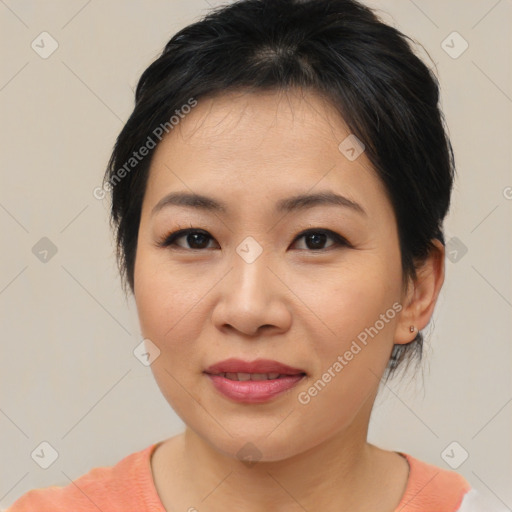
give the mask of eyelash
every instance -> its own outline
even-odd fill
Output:
[[[206,230],[194,228],[189,228],[185,229],[182,229],[169,233],[163,237],[156,243],[157,247],[164,248],[170,248],[174,250],[199,251],[204,251],[209,248],[198,249],[186,248],[178,246],[172,247],[178,239],[192,233],[198,233],[206,236],[210,238],[208,242],[213,239]],[[332,239],[335,243],[328,248],[314,249],[300,249],[309,252],[318,252],[330,250],[344,246],[349,247],[353,246],[343,237],[337,233],[327,229],[319,228],[314,228],[302,231],[295,237],[292,243],[293,244],[303,237],[312,234],[321,234],[326,235]]]

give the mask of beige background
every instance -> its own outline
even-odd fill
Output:
[[[126,301],[121,292],[107,221],[107,201],[93,198],[93,188],[98,187],[115,138],[131,111],[136,80],[174,32],[206,12],[209,6],[204,0],[131,1],[38,1],[2,0],[0,6],[1,51],[0,94],[2,148],[0,202],[1,252],[0,297],[2,352],[0,363],[0,508],[6,507],[30,488],[67,484],[95,466],[114,464],[126,455],[179,432],[183,426],[159,392],[150,371],[131,352],[142,341],[132,300]],[[446,229],[452,250],[458,250],[458,261],[447,261],[447,279],[436,311],[422,373],[393,382],[380,394],[371,425],[370,440],[384,447],[404,451],[433,464],[449,468],[441,454],[450,443],[457,441],[450,462],[461,458],[465,449],[470,455],[457,470],[494,502],[512,507],[512,405],[511,364],[512,290],[512,178],[511,171],[512,111],[511,46],[512,2],[508,0],[381,0],[367,3],[382,10],[383,18],[422,43],[436,64],[443,91],[442,101],[457,159],[458,177]],[[40,468],[30,455],[45,440],[58,452],[58,459],[47,469]],[[470,44],[467,50],[455,60],[440,45],[455,30]],[[59,43],[56,51],[44,60],[30,45],[45,30]],[[32,249],[43,236],[49,238],[58,250],[46,263],[37,258]],[[461,49],[462,40],[451,38],[452,52]]]

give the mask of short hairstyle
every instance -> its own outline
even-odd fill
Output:
[[[134,267],[141,210],[154,147],[130,169],[127,165],[134,153],[155,137],[157,127],[172,129],[171,117],[191,102],[232,91],[280,91],[295,88],[321,95],[336,109],[353,134],[364,143],[366,154],[389,195],[397,221],[404,285],[416,275],[415,268],[431,253],[434,238],[444,243],[442,223],[448,211],[455,169],[453,152],[439,105],[439,84],[434,74],[413,51],[409,43],[412,39],[381,21],[371,9],[354,0],[240,0],[210,11],[204,18],[183,28],[169,40],[159,57],[142,73],[136,88],[134,109],[117,139],[103,180],[111,194],[111,224],[116,236],[117,259],[125,291],[134,291]],[[388,377],[404,360],[421,359],[423,336],[419,331],[414,340],[407,344],[394,346],[388,366]]]

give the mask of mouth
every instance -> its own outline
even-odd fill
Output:
[[[282,375],[291,375],[306,374],[305,370],[293,367],[274,360],[260,359],[253,361],[246,361],[239,359],[233,358],[221,361],[210,366],[205,371],[205,373],[216,375],[223,374],[233,380],[265,380],[270,376],[274,379]],[[235,375],[240,375],[242,378],[235,378]],[[248,374],[251,378],[247,378]],[[254,375],[256,378],[252,378]]]
[[[236,402],[249,403],[264,403],[293,388],[307,375],[305,371],[276,361],[262,359],[251,362],[234,359],[229,359],[210,366],[204,372],[209,378],[216,390],[226,397]]]
[[[256,381],[273,380],[288,377],[292,374],[266,373],[240,373],[224,372],[222,373],[210,373],[210,375],[215,375],[220,376],[233,381]],[[301,373],[299,374],[293,374],[296,375],[305,375],[305,373]]]

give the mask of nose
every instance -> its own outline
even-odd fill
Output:
[[[262,255],[255,261],[249,263],[235,253],[232,268],[220,283],[217,291],[218,295],[211,317],[213,323],[218,329],[226,332],[235,330],[247,336],[261,336],[265,333],[274,334],[285,331],[290,327],[291,321],[290,305],[287,299],[290,293],[282,276],[268,266],[267,258]]]

